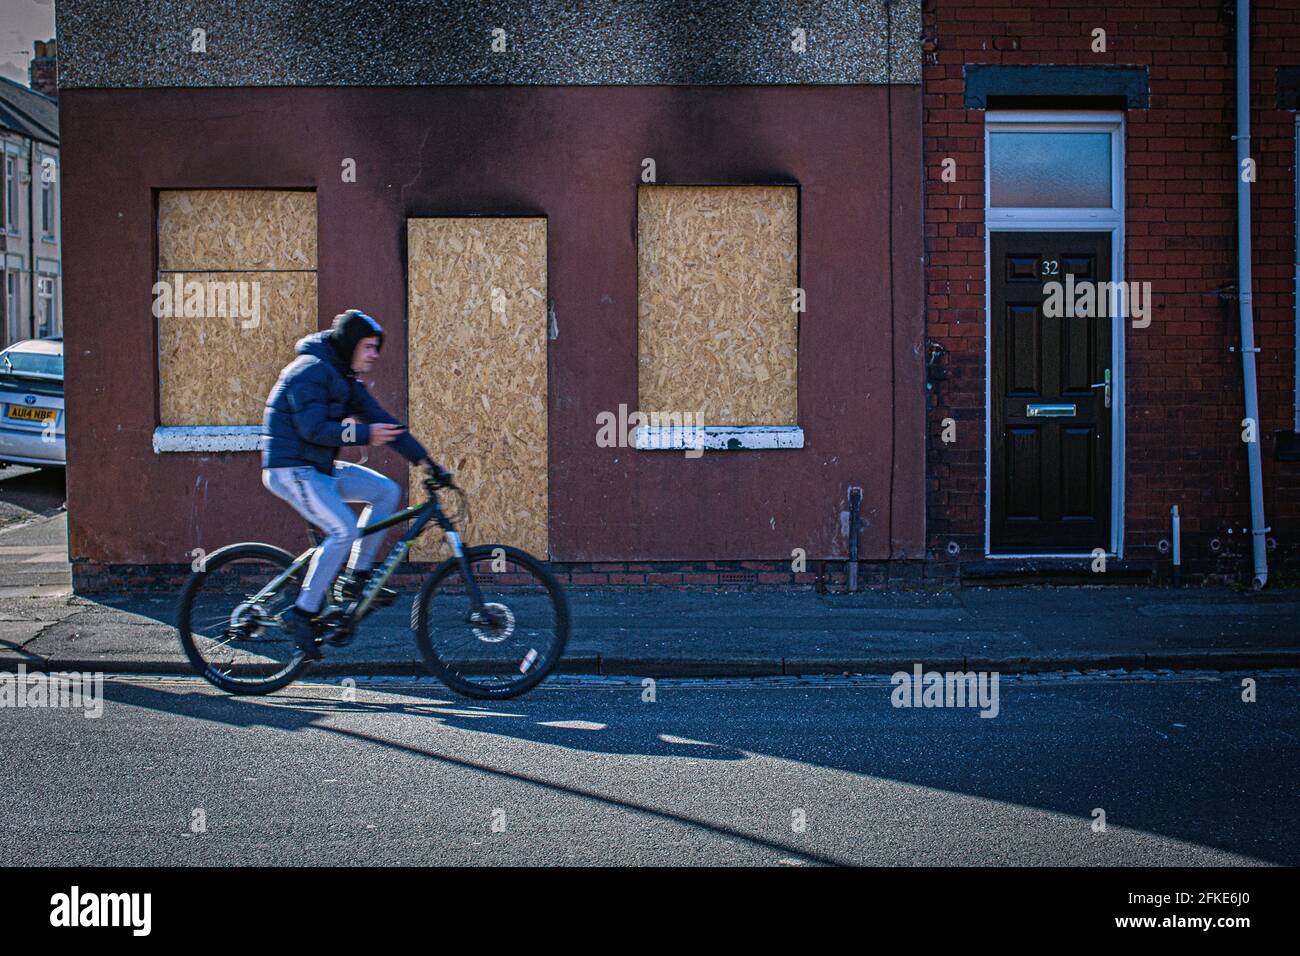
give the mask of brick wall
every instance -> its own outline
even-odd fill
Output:
[[[794,571],[788,561],[554,562],[548,564],[560,585],[577,590],[635,590],[643,588],[709,590],[799,590],[841,592],[847,589],[847,569],[845,561],[808,560],[804,570]],[[74,584],[77,594],[109,593],[144,590],[178,593],[192,572],[189,564],[120,565],[81,561],[73,565]],[[949,568],[920,561],[859,561],[859,587],[945,587],[957,584]],[[390,579],[390,585],[409,592],[417,590],[427,574],[437,565],[430,563],[414,562],[401,564]]]
[[[1177,503],[1183,516],[1184,560],[1208,568],[1248,557],[1250,516],[1246,456],[1239,425],[1244,415],[1236,299],[1222,300],[1220,291],[1236,284],[1233,8],[1211,0],[1136,0],[1120,5],[1086,5],[1050,0],[1027,6],[1000,0],[926,0],[923,17],[926,184],[927,325],[929,338],[947,351],[948,378],[931,386],[927,464],[928,541],[932,558],[961,561],[982,557],[984,525],[984,341],[983,111],[963,108],[964,64],[1147,65],[1150,73],[1150,108],[1126,113],[1126,280],[1151,282],[1155,301],[1151,327],[1126,331],[1127,415],[1126,558],[1156,559],[1156,543],[1168,537],[1169,505]],[[1294,366],[1294,112],[1278,111],[1274,94],[1276,66],[1300,64],[1300,15],[1293,0],[1264,0],[1252,9],[1252,153],[1259,165],[1253,199],[1256,333],[1266,515],[1278,547],[1271,559],[1296,557],[1300,525],[1300,465],[1273,461],[1274,430],[1291,428]],[[958,441],[948,445],[939,440],[943,417],[956,419]],[[943,158],[957,159],[957,181],[940,181]],[[1091,52],[1092,30],[1106,30],[1107,53]],[[950,541],[961,548],[958,558],[948,554]]]

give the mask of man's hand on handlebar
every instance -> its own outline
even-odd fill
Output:
[[[426,477],[434,483],[435,488],[449,487],[452,483],[452,474],[428,458],[419,463],[425,473]]]

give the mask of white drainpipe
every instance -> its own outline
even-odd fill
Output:
[[[1254,424],[1254,441],[1246,442],[1250,490],[1254,568],[1253,587],[1260,590],[1267,583],[1266,532],[1263,497],[1260,444],[1262,429],[1259,421],[1256,376],[1255,346],[1253,331],[1252,263],[1250,185],[1243,173],[1250,154],[1250,128],[1249,43],[1250,11],[1248,0],[1237,0],[1236,58],[1237,165],[1239,300],[1243,374],[1246,418]]]

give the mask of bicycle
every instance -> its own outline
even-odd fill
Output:
[[[325,607],[315,621],[317,645],[344,646],[352,641],[360,624],[376,606],[377,593],[431,521],[441,528],[453,554],[427,574],[411,608],[411,626],[425,666],[453,691],[475,699],[504,699],[521,695],[539,684],[557,665],[568,640],[569,614],[565,593],[542,561],[519,549],[501,545],[465,546],[437,496],[443,487],[459,495],[462,517],[469,517],[465,493],[451,482],[423,479],[427,500],[360,529],[364,537],[408,520],[413,522],[354,600],[339,602],[337,582]],[[229,545],[205,557],[185,585],[177,605],[177,626],[182,647],[193,668],[214,686],[233,694],[266,694],[281,689],[299,677],[311,663],[282,627],[282,614],[294,604],[308,565],[321,543],[318,529],[309,528],[313,546],[297,556],[270,544],[245,542]]]

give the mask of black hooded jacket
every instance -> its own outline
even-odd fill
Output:
[[[334,330],[307,335],[296,344],[297,358],[283,369],[267,399],[262,431],[263,441],[262,468],[310,466],[325,474],[331,474],[338,447],[369,444],[371,424],[385,423],[398,424],[398,420],[378,404],[352,371],[348,360],[341,359]],[[391,445],[410,461],[417,464],[429,454],[409,432],[403,432]],[[346,435],[342,418],[353,417],[358,421],[351,435]],[[352,339],[352,347],[365,334]]]

